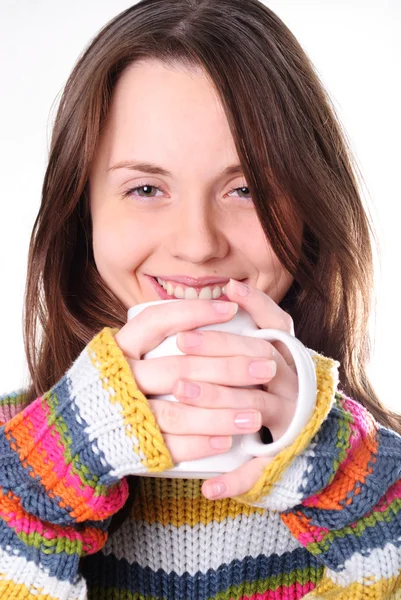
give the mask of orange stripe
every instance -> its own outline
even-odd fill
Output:
[[[311,525],[311,520],[301,513],[299,512],[295,513],[281,514],[281,519],[288,528],[294,537],[297,539],[299,538],[301,534],[310,533],[311,528],[314,528]]]
[[[357,441],[357,447],[350,450],[350,454],[339,467],[333,481],[323,490],[319,493],[313,496],[313,507],[329,510],[342,510],[344,500],[346,500],[346,504],[351,504],[355,496],[359,495],[361,488],[355,488],[357,481],[364,485],[367,477],[373,470],[373,465],[376,460],[378,448],[378,443],[376,439],[376,428],[372,418],[367,421],[368,428],[367,437]],[[348,493],[352,493],[351,497],[347,498]]]
[[[51,468],[54,462],[40,442],[35,445],[33,437],[33,426],[28,415],[19,414],[6,425],[5,432],[11,447],[19,456],[22,466],[26,468],[31,465],[34,473],[26,471],[32,478],[38,477],[44,487],[49,498],[54,499],[58,496],[62,499],[58,504],[63,510],[69,505],[72,509],[69,515],[78,521],[89,519],[104,519],[116,510],[116,502],[121,504],[117,497],[110,504],[110,511],[105,507],[101,507],[103,497],[99,497],[99,502],[94,502],[95,509],[86,503],[95,493],[93,488],[88,488],[89,493],[85,500],[72,487],[65,484]],[[115,486],[109,490],[108,498],[112,497],[116,491]],[[71,465],[66,465],[66,471],[70,471],[72,478]]]
[[[71,525],[62,526],[42,521],[36,516],[29,513],[22,507],[21,500],[18,496],[11,492],[4,494],[0,487],[0,510],[1,518],[7,523],[11,520],[25,520],[31,524],[35,523],[36,530],[40,536],[45,537],[47,532],[51,533],[53,538],[56,533],[58,538],[65,537],[67,541],[72,538],[82,543],[84,549],[88,544],[98,550],[103,547],[107,539],[107,532],[101,530],[91,526],[86,526],[79,531]],[[25,529],[21,530],[26,533]]]
[[[34,433],[32,424],[29,418],[26,414],[24,418],[16,419],[12,421],[5,431],[11,447],[18,455],[22,464],[26,469],[29,464],[33,469],[33,473],[28,473],[32,478],[38,477],[45,488],[49,498],[55,498],[54,490],[57,488],[57,495],[62,497],[62,501],[59,507],[64,508],[68,505],[75,509],[82,505],[82,500],[76,493],[72,493],[71,488],[67,488],[64,483],[51,468],[53,461],[39,441],[35,446],[33,437]],[[42,405],[41,410],[44,412]]]

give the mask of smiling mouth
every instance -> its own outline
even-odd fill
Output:
[[[173,296],[179,299],[192,299],[196,298],[203,299],[219,299],[225,292],[225,286],[218,285],[190,286],[184,284],[163,280],[160,278],[156,278],[159,285],[166,291],[169,296]]]
[[[186,286],[186,285],[174,282],[165,281],[159,278],[149,276],[159,296],[164,299],[197,299],[220,300],[229,300],[225,293],[225,285],[215,285],[217,284],[196,287]]]

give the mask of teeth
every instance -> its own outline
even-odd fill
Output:
[[[214,300],[218,298],[222,295],[222,288],[221,290],[220,286],[216,286],[213,290],[212,296]]]
[[[191,287],[184,288],[180,285],[175,286],[172,282],[166,282],[159,278],[157,278],[158,283],[165,289],[168,295],[173,296],[180,299],[197,299],[195,298],[204,299],[217,299],[223,294],[225,294],[225,286],[221,287],[217,285],[212,288],[211,286],[206,286],[202,288],[198,294],[195,288]]]
[[[198,295],[195,289],[190,287],[185,289],[185,299],[193,299],[198,298]]]
[[[184,299],[185,297],[185,292],[183,287],[181,286],[177,286],[174,291],[174,294],[176,298]]]
[[[212,288],[208,286],[207,286],[203,288],[202,289],[199,294],[199,299],[206,299],[211,300],[212,298],[216,288],[215,287],[212,292],[212,289]],[[219,297],[221,295],[219,294],[215,297]]]

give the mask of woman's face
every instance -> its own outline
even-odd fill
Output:
[[[281,265],[266,240],[247,188],[228,123],[218,96],[202,69],[190,70],[183,66],[169,67],[157,61],[145,61],[126,68],[115,89],[110,112],[97,149],[90,175],[90,202],[93,227],[93,246],[95,262],[102,279],[127,308],[139,303],[158,300],[167,294],[153,278],[159,278],[170,284],[167,293],[188,297],[201,293],[201,297],[218,297],[220,288],[231,278],[243,280],[265,292],[278,304],[292,284],[292,277]],[[180,277],[215,278],[211,281],[177,282]]]

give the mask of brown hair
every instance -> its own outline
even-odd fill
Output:
[[[381,423],[401,432],[400,418],[381,404],[366,374],[370,353],[368,319],[372,308],[373,266],[371,238],[375,235],[358,191],[356,167],[334,109],[308,57],[290,31],[272,11],[256,0],[143,0],[117,16],[100,31],[78,61],[65,86],[54,125],[48,165],[44,179],[41,206],[34,225],[30,245],[25,304],[25,346],[31,381],[27,393],[28,402],[46,391],[59,380],[92,337],[104,326],[121,327],[126,321],[126,309],[98,275],[92,251],[91,224],[88,197],[88,175],[99,135],[108,113],[114,87],[125,67],[140,59],[157,59],[170,64],[179,61],[188,66],[199,65],[206,70],[220,95],[260,222],[278,258],[296,280],[280,304],[294,319],[296,336],[308,347],[340,361],[340,389],[366,406]],[[284,195],[303,225],[303,239],[300,259],[289,212],[285,210]]]

